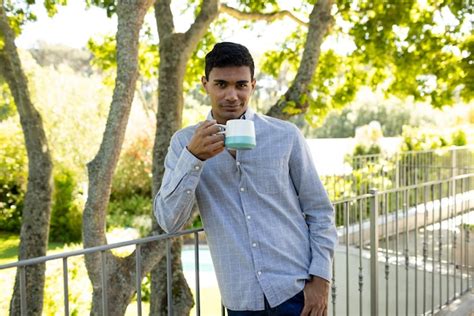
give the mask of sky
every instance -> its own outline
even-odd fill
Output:
[[[108,19],[105,10],[94,7],[86,10],[84,1],[70,1],[68,5],[63,7],[58,7],[58,13],[51,18],[48,17],[42,4],[37,4],[32,7],[38,18],[37,21],[26,24],[21,35],[16,40],[16,44],[22,48],[29,48],[34,47],[35,43],[39,41],[47,42],[53,44],[62,44],[66,46],[77,48],[84,47],[90,37],[106,34],[115,33],[116,27],[116,17]]]
[[[60,44],[71,47],[78,48],[85,47],[90,38],[98,39],[107,34],[116,34],[117,17],[108,18],[104,9],[93,7],[86,9],[85,1],[69,1],[68,6],[58,6],[58,13],[51,18],[47,16],[41,1],[36,1],[40,3],[32,6],[33,10],[38,18],[36,22],[30,22],[24,26],[22,34],[16,40],[16,44],[23,49],[34,47],[39,42],[44,42],[52,44]],[[252,29],[245,29],[230,17],[225,28],[222,40],[238,42],[248,47],[254,56],[258,58],[260,54],[267,50],[278,47],[278,43],[283,40],[296,26],[295,22],[288,19],[271,23],[257,22]],[[184,0],[172,1],[174,6],[173,10],[176,23],[176,31],[182,32],[187,30],[193,17],[181,14]],[[342,45],[337,45],[335,40],[328,38],[322,48],[336,45],[347,51],[354,49],[347,41]],[[155,17],[151,11],[144,20],[151,26],[152,31],[157,37]],[[289,6],[281,9],[291,9]]]
[[[17,38],[16,42],[19,47],[26,48],[34,47],[37,42],[47,42],[53,44],[62,44],[67,46],[76,48],[85,47],[89,38],[99,38],[106,34],[115,34],[116,30],[117,20],[116,16],[108,18],[104,9],[94,7],[86,8],[84,1],[70,1],[69,5],[62,7],[58,7],[58,13],[51,18],[48,17],[44,8],[40,3],[33,6],[33,10],[38,17],[37,21],[28,23],[24,28],[22,34]],[[261,28],[270,26],[260,22],[259,31],[251,30],[241,30],[238,32],[226,32],[225,39],[240,42],[254,48],[268,47],[271,42],[275,42],[275,37],[271,36],[259,36],[259,34],[268,33]],[[189,26],[188,21],[193,21],[191,16],[182,15],[179,9],[175,5],[174,12],[176,23],[176,31],[181,32],[185,31]],[[156,36],[156,30],[154,16],[151,11],[147,16],[145,20],[151,27]],[[281,34],[281,25],[276,33],[272,30],[269,34]],[[230,25],[225,29],[232,30],[234,25]],[[234,24],[231,18],[229,24]]]

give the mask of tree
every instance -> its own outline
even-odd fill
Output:
[[[20,21],[15,19],[10,19],[7,15],[8,4],[1,0],[0,5],[0,75],[5,78],[11,91],[19,114],[25,141],[28,159],[28,181],[22,213],[22,224],[20,238],[19,260],[46,255],[51,209],[52,179],[52,160],[40,113],[36,109],[31,100],[27,79],[24,73],[15,43],[15,25],[18,32]],[[29,315],[41,315],[43,306],[44,280],[45,264],[40,264],[26,268],[26,286],[27,292],[26,301]],[[10,310],[10,315],[20,315],[20,274],[17,272]]]
[[[183,85],[188,61],[207,31],[211,22],[218,16],[218,0],[205,1],[201,4],[199,12],[193,24],[185,33],[178,33],[174,31],[173,15],[170,8],[171,0],[155,1],[155,13],[160,41],[159,46],[160,63],[159,68],[157,126],[153,151],[153,169],[152,192],[154,197],[158,191],[164,172],[164,161],[171,136],[181,127],[183,106]],[[183,274],[180,257],[181,251],[181,239],[175,239],[172,244],[173,266],[173,293],[178,293],[173,299],[174,303],[173,307],[177,315],[187,315],[193,305],[192,296]],[[167,315],[167,302],[166,284],[163,277],[166,273],[166,258],[162,258],[152,273],[152,296],[150,314],[155,315]],[[164,232],[157,224],[155,220],[153,220],[155,230]]]
[[[83,214],[83,230],[84,248],[106,244],[105,227],[105,218],[107,206],[109,200],[113,174],[117,164],[124,137],[134,93],[138,72],[138,52],[139,32],[143,23],[144,16],[153,3],[153,0],[143,0],[131,1],[121,0],[116,3],[115,9],[118,17],[118,24],[116,37],[117,43],[117,73],[112,101],[103,138],[97,155],[87,164],[89,181],[88,197]],[[86,266],[93,285],[93,298],[91,315],[102,315],[101,297],[107,289],[108,301],[108,310],[111,315],[123,315],[136,289],[134,285],[135,276],[135,252],[126,258],[115,257],[111,252],[106,252],[104,256],[107,268],[106,276],[108,283],[108,288],[103,290],[101,280],[101,258],[99,253],[86,255]],[[155,251],[163,245],[150,244],[140,250],[143,260],[142,270],[144,274],[150,270],[160,252]],[[137,277],[142,279],[143,275]]]
[[[344,53],[338,52],[333,45],[321,54],[319,63],[309,83],[284,106],[278,106],[288,99],[289,88],[283,100],[279,100],[267,114],[287,118],[295,115],[306,114],[307,121],[313,126],[320,125],[323,119],[330,109],[339,109],[353,100],[360,88],[366,86],[382,92],[386,97],[393,96],[401,98],[412,97],[417,101],[428,101],[435,107],[450,105],[461,100],[468,102],[473,97],[472,72],[472,18],[466,1],[429,0],[422,3],[418,1],[372,1],[364,0],[354,1],[338,0],[332,10],[332,14],[336,21],[329,33],[332,43],[338,41],[346,45]],[[296,32],[282,42],[282,50],[266,52],[266,61],[262,68],[267,73],[276,78],[283,64],[291,64],[294,69],[307,63],[300,57],[306,53],[301,36]],[[297,75],[291,87],[295,86]]]
[[[310,84],[313,79],[315,71],[317,67],[321,50],[321,46],[322,42],[333,22],[333,18],[331,12],[333,0],[320,0],[314,5],[310,16],[310,20],[304,45],[304,49],[295,79],[287,91],[266,114],[283,119],[287,119],[293,115],[301,112],[305,112],[309,105]],[[293,111],[288,111],[288,108],[293,108]]]

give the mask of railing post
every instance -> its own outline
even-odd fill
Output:
[[[370,262],[371,288],[370,287],[371,295],[371,311],[370,315],[379,315],[378,309],[379,305],[378,286],[378,224],[378,198],[376,189],[370,189],[369,192],[372,196],[371,198],[370,215],[370,253],[371,251]]]

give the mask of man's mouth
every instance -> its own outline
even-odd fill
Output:
[[[221,105],[221,108],[225,110],[231,111],[236,110],[240,108],[240,104],[236,104],[232,105]]]

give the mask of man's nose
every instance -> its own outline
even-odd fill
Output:
[[[226,92],[226,99],[229,100],[234,101],[238,99],[237,94],[237,92],[235,88],[231,87],[229,87]]]

